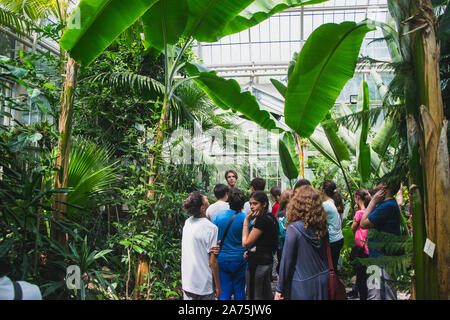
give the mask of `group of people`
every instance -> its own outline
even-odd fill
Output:
[[[330,268],[338,271],[338,262],[344,239],[341,226],[344,209],[343,198],[333,180],[324,180],[319,191],[314,188],[307,179],[298,180],[293,189],[283,191],[278,187],[271,187],[269,194],[272,206],[265,191],[266,181],[261,178],[254,178],[250,184],[250,196],[248,202],[243,192],[236,187],[238,176],[234,169],[225,172],[226,184],[219,183],[213,188],[217,202],[210,205],[207,197],[198,191],[191,192],[183,202],[183,208],[190,216],[183,227],[181,272],[184,300],[229,300],[233,298],[237,300],[305,300],[328,299]],[[400,211],[394,197],[399,187],[380,184],[372,190],[359,189],[355,194],[356,212],[352,228],[355,234],[355,246],[352,251],[352,258],[375,257],[384,253],[369,249],[367,235],[370,228],[395,234],[400,234]],[[390,277],[381,269],[381,286],[368,286],[367,268],[357,263],[355,290],[361,299],[396,299],[395,287],[384,281]],[[276,280],[275,295],[271,284]]]

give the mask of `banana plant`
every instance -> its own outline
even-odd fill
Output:
[[[298,178],[300,165],[299,164],[298,157],[296,156],[295,143],[293,135],[289,132],[285,132],[282,138],[278,140],[278,148],[280,159],[281,164],[284,175],[288,178],[291,187],[292,189],[292,180]]]
[[[363,117],[359,136],[359,145],[357,157],[357,165],[358,169],[361,179],[363,185],[367,184],[369,180],[371,175],[370,156],[371,150],[370,146],[367,142],[369,128],[369,124],[367,112],[368,112],[370,108],[369,103],[369,91],[367,83],[364,80],[361,85],[360,91],[358,96],[357,107],[359,109],[363,112],[362,117]]]
[[[161,108],[160,119],[156,129],[148,184],[152,186],[148,193],[148,198],[153,198],[157,164],[161,153],[168,115],[171,107],[170,102],[176,88],[181,82],[175,80],[175,76],[179,70],[185,66],[181,58],[194,39],[198,41],[217,41],[220,37],[240,31],[232,27],[234,19],[240,19],[241,15],[257,23],[277,12],[286,8],[311,3],[316,3],[320,1],[302,1],[230,0],[140,0],[133,1],[81,0],[69,21],[68,27],[60,40],[60,44],[77,64],[88,65],[110,45],[117,36],[140,19],[143,26],[143,43],[146,48],[163,54],[165,74],[163,99],[159,103]],[[144,274],[148,274],[148,257],[140,256],[136,285],[138,288],[144,281]],[[245,107],[252,106],[255,118],[267,118],[267,115],[257,115],[262,112],[251,100],[246,93],[239,93],[237,97],[245,101]],[[214,102],[224,99],[222,104],[233,105],[236,111],[240,111],[239,104],[233,104],[222,96],[214,94],[208,92]],[[179,50],[174,47],[181,38],[185,39],[183,47]],[[200,74],[192,76],[199,82],[201,78],[205,79],[206,75],[196,69]],[[229,87],[236,92],[236,85],[230,82]],[[212,80],[212,86],[218,83]],[[274,125],[267,121],[269,126]]]

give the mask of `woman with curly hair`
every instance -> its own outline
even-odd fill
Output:
[[[327,215],[322,206],[321,196],[318,191],[308,184],[297,189],[289,203],[287,210],[287,218],[288,226],[286,232],[286,237],[281,260],[279,278],[276,288],[275,300],[324,300],[328,299],[329,271],[326,248],[328,238],[327,221]]]

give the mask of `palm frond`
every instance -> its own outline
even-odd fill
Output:
[[[404,108],[404,104],[399,104],[395,105],[385,105],[372,108],[367,111],[361,111],[335,118],[334,120],[339,126],[343,126],[349,128],[359,128],[364,117],[368,116],[369,120],[369,124],[371,127],[375,125],[381,116],[385,119],[392,119],[396,116],[400,109]]]
[[[0,7],[0,24],[7,27],[15,30],[18,34],[23,35],[30,35],[34,24],[31,20],[25,18],[7,9]]]
[[[100,193],[110,189],[112,184],[116,181],[117,177],[115,170],[115,163],[111,163],[112,153],[111,148],[98,145],[82,137],[78,137],[74,139],[71,147],[68,174],[68,186],[74,189],[67,195],[67,202],[72,205],[84,207],[91,205],[91,196],[95,193]],[[81,212],[73,207],[68,206],[68,213],[71,214]]]
[[[101,85],[110,87],[120,92],[124,92],[138,95],[146,100],[154,99],[155,100],[159,97],[163,97],[165,86],[158,81],[152,78],[145,76],[128,72],[105,72],[92,77],[85,78],[83,81],[88,81],[92,83],[98,83]]]

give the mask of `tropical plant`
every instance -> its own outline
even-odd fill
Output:
[[[152,150],[148,185],[154,185],[157,165],[159,161],[164,138],[164,133],[171,106],[171,99],[175,91],[177,84],[174,77],[183,65],[181,58],[193,39],[201,41],[216,41],[218,37],[237,32],[226,26],[241,17],[238,15],[252,3],[256,6],[243,14],[256,17],[259,12],[266,12],[266,17],[288,7],[320,2],[321,1],[295,1],[289,5],[284,1],[276,2],[241,0],[230,0],[218,2],[213,0],[195,1],[154,0],[144,1],[135,1],[130,3],[85,0],[80,2],[75,12],[81,14],[72,18],[79,18],[77,27],[69,27],[62,36],[60,43],[63,48],[68,51],[71,57],[68,61],[68,75],[72,77],[66,81],[66,94],[67,108],[63,105],[62,110],[69,110],[67,115],[71,115],[72,94],[75,88],[76,71],[79,63],[88,65],[105,49],[109,46],[114,39],[139,18],[142,17],[145,47],[154,51],[163,53],[165,74],[163,99],[158,103],[161,108],[159,122],[156,128]],[[137,278],[137,285],[143,283],[142,274],[148,274],[148,259],[142,256]],[[248,99],[248,94],[235,91],[236,85],[230,81],[230,88],[240,99]],[[185,43],[179,52],[175,52],[175,45],[181,37],[186,39]],[[64,138],[71,130],[70,125],[61,131],[62,141],[68,140]],[[225,106],[217,101],[225,97],[211,96],[212,100],[220,107]],[[257,104],[250,102],[253,112],[261,113]],[[148,197],[153,198],[154,190],[149,190]],[[226,91],[229,98],[231,91]],[[248,114],[251,118],[255,114]],[[68,119],[65,115],[63,120]],[[67,144],[63,143],[61,147]]]
[[[77,137],[74,141],[71,149],[68,173],[68,187],[73,190],[67,196],[68,207],[66,212],[69,217],[73,219],[77,219],[77,214],[82,214],[96,205],[93,201],[92,196],[106,191],[112,188],[117,179],[116,169],[115,166],[117,162],[111,164],[111,148],[106,148],[95,144],[81,137]]]
[[[406,117],[410,180],[410,194],[413,223],[414,262],[415,274],[414,280],[416,299],[447,299],[449,292],[449,272],[447,263],[450,250],[447,236],[450,222],[445,218],[449,204],[449,169],[447,131],[447,121],[444,117],[444,110],[441,89],[439,63],[439,44],[437,40],[437,19],[432,5],[439,6],[445,1],[420,0],[415,2],[392,0],[388,3],[390,13],[395,21],[399,37],[399,50],[404,68],[398,73],[402,80],[401,86],[407,114]],[[432,258],[423,253],[423,249],[426,239],[432,240],[440,254]],[[441,19],[440,31],[447,30],[449,24],[445,19]],[[441,39],[449,39],[444,32],[440,32]]]

